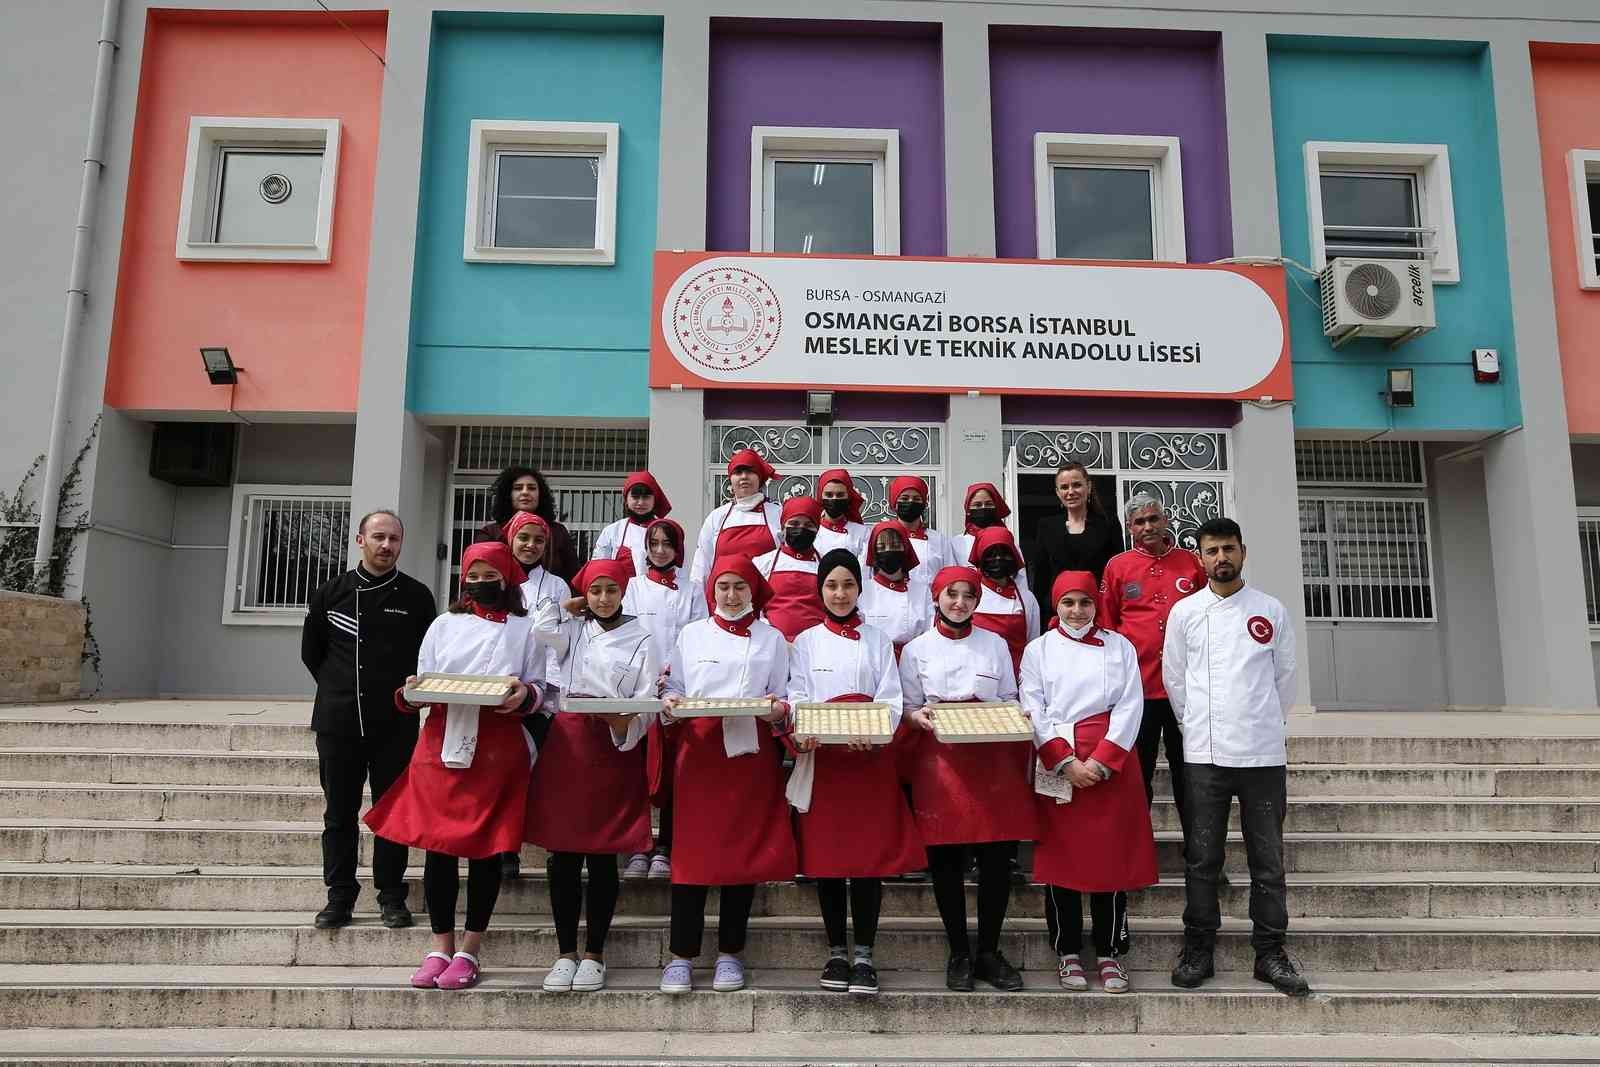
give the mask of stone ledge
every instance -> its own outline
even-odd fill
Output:
[[[75,698],[80,692],[81,655],[86,625],[86,611],[80,601],[0,590],[0,679],[0,704]]]

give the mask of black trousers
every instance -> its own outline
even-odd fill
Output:
[[[381,737],[351,738],[322,733],[316,735],[320,782],[325,797],[324,828],[321,839],[325,883],[329,902],[353,906],[360,889],[356,876],[360,825],[359,816],[369,778],[374,802],[381,797],[408,766],[416,738],[408,731]],[[374,881],[380,903],[405,904],[408,891],[405,879],[407,847],[381,838],[374,839],[373,855]]]
[[[1008,908],[1011,892],[1010,861],[1017,847],[1017,842],[989,842],[973,845],[940,845],[927,847],[929,867],[935,899],[952,955],[972,955],[966,913],[965,878],[966,855],[970,852],[975,855],[978,869],[977,911],[978,915],[978,953],[992,953],[998,950],[1001,931]]]
[[[1144,779],[1147,805],[1153,801],[1153,784],[1159,748],[1164,742],[1175,804],[1181,827],[1187,836],[1188,825],[1186,811],[1184,746],[1181,732],[1169,699],[1146,699],[1144,712],[1136,742],[1136,749]]]
[[[849,946],[846,929],[846,912],[847,902],[854,925],[855,945],[869,949],[874,945],[882,901],[882,880],[878,878],[859,878],[817,879],[816,886],[819,905],[829,946]]]
[[[1212,951],[1221,922],[1218,889],[1223,865],[1231,800],[1238,797],[1242,829],[1251,881],[1249,912],[1253,927],[1251,942],[1258,957],[1281,950],[1285,942],[1288,920],[1283,843],[1283,825],[1286,812],[1286,766],[1237,768],[1191,763],[1186,778],[1190,825],[1186,841],[1186,907],[1183,915],[1186,943]]]
[[[671,888],[671,910],[669,950],[676,958],[692,959],[700,954],[705,922],[705,910],[710,886],[673,884]],[[755,891],[755,885],[727,885],[720,887],[719,952],[732,955],[742,952],[746,942],[749,918]]]
[[[1088,893],[1094,950],[1099,957],[1110,958],[1125,955],[1132,945],[1127,920],[1126,895],[1118,892]],[[1058,956],[1080,955],[1083,941],[1082,894],[1078,891],[1050,885],[1045,885],[1045,909],[1051,945]]]
[[[455,928],[455,915],[459,889],[459,857],[430,851],[425,856],[423,886],[432,932],[436,934],[452,933]],[[467,932],[481,933],[487,930],[501,886],[502,876],[499,857],[468,860],[467,906],[464,927]]]
[[[586,903],[588,915],[585,944],[585,952],[602,955],[615,911],[619,893],[618,857],[610,854],[586,854],[557,852],[547,858],[547,872],[552,912],[560,954],[567,955],[576,952],[579,921]],[[586,862],[589,874],[586,890],[581,875]]]
[[[673,804],[671,796],[659,807],[659,825],[655,835],[654,851],[664,854],[670,853],[673,834],[672,826]]]

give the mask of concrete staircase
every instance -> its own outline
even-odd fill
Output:
[[[1600,723],[1479,715],[1394,737],[1395,719],[1311,716],[1291,743],[1289,843],[1291,946],[1317,993],[1293,1002],[1251,979],[1243,845],[1232,848],[1218,979],[1197,993],[1174,990],[1165,976],[1179,948],[1183,895],[1176,816],[1160,775],[1156,819],[1164,879],[1133,901],[1135,994],[1067,993],[1057,988],[1036,889],[1016,892],[1003,949],[1028,975],[1028,992],[952,994],[943,989],[944,940],[927,884],[889,884],[877,953],[884,994],[866,1003],[816,989],[823,939],[811,886],[767,885],[758,892],[747,957],[753,989],[733,996],[703,992],[672,999],[653,990],[667,948],[665,885],[627,882],[608,951],[611,987],[599,994],[544,995],[538,981],[556,951],[538,850],[525,851],[526,878],[505,887],[488,941],[484,985],[466,993],[412,992],[404,980],[425,949],[426,930],[390,931],[376,924],[369,880],[356,925],[336,933],[313,930],[309,918],[320,906],[320,796],[303,707],[236,704],[16,708],[0,719],[0,1061],[325,1062],[667,1062],[728,1063],[873,1061],[1052,1062],[1094,1055],[1134,1062],[1302,1062],[1302,1057],[1383,1062],[1573,1062],[1600,1056]]]

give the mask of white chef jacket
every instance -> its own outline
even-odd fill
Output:
[[[683,627],[694,620],[707,617],[708,613],[703,587],[691,584],[680,568],[674,570],[676,589],[650,579],[649,572],[642,572],[629,581],[623,601],[623,611],[639,619],[652,634],[656,647],[664,657],[670,654]]]
[[[783,543],[780,505],[761,497],[762,503],[753,509],[741,508],[732,501],[713,510],[704,521],[698,538],[696,552],[691,563],[690,578],[691,584],[704,586],[709,568],[714,564],[718,537],[722,530],[765,522],[770,530],[775,546]]]
[[[640,525],[626,516],[607,525],[597,537],[590,555],[590,559],[616,559],[620,548],[625,547],[630,550],[632,562],[636,572],[641,574],[648,563],[646,535],[648,522]]]
[[[961,640],[948,637],[935,626],[914,639],[902,649],[899,667],[904,704],[909,710],[939,702],[960,702],[970,700],[989,702],[1017,699],[1018,689],[1008,645],[999,635],[975,626]]]
[[[869,529],[865,524],[851,521],[846,521],[846,531],[842,533],[831,529],[824,524],[819,526],[814,548],[819,556],[838,548],[846,549],[858,557],[864,557]]]
[[[1229,597],[1219,597],[1208,585],[1175,604],[1167,620],[1163,654],[1163,681],[1184,738],[1185,762],[1231,767],[1286,766],[1286,715],[1295,695],[1296,647],[1291,616],[1277,599],[1246,584]]]
[[[1026,646],[1021,665],[1020,695],[1022,705],[1032,718],[1036,746],[1041,748],[1057,737],[1073,745],[1075,723],[1110,710],[1111,716],[1105,738],[1092,757],[1115,773],[1135,746],[1144,706],[1142,679],[1136,651],[1128,640],[1117,633],[1095,629],[1091,636],[1103,643],[1096,645],[1070,639],[1056,626]]]
[[[547,571],[541,564],[528,571],[528,577],[520,587],[525,609],[530,620],[535,619],[539,611],[547,604],[558,604],[574,595],[568,583],[562,578]],[[552,686],[557,685],[556,679],[560,677],[560,655],[545,645],[546,663],[546,675]],[[552,705],[559,703],[559,693],[554,690],[549,694]]]
[[[703,698],[757,698],[769,695],[782,696],[787,690],[789,670],[789,645],[779,630],[759,618],[751,623],[749,638],[725,631],[710,617],[687,624],[681,631],[669,659],[665,694]],[[728,717],[723,720],[725,754],[731,757],[759,752],[758,721],[751,717]]]
[[[635,617],[608,631],[595,620],[567,614],[558,602],[550,602],[539,610],[533,626],[534,638],[559,657],[557,679],[563,695],[576,694],[593,698],[652,699],[662,663],[651,632]],[[623,740],[613,736],[622,752],[637,746],[656,712],[632,716]]]
[[[1027,638],[1030,642],[1040,635],[1041,628],[1040,609],[1037,599],[1028,586],[1020,581],[1014,581],[1014,591],[1017,597],[1007,597],[991,589],[980,581],[980,598],[974,613],[1003,616],[1022,614],[1025,618]]]
[[[897,729],[902,716],[902,698],[900,674],[896,666],[892,642],[884,632],[864,622],[856,628],[860,636],[854,640],[833,632],[824,623],[810,627],[798,635],[793,646],[786,699],[792,705],[804,702],[825,702],[847,694],[863,693],[891,707],[891,729]]]
[[[927,631],[932,624],[934,607],[929,584],[913,577],[907,583],[907,589],[903,591],[892,589],[875,580],[871,571],[865,569],[862,592],[858,602],[858,610],[867,624],[884,632],[895,645],[905,645],[918,635]]]
[[[501,624],[467,612],[442,614],[435,619],[426,632],[418,653],[418,675],[430,672],[485,675],[514,675],[536,693],[535,704],[545,695],[548,657],[532,638],[530,617],[511,615]],[[446,706],[446,726],[440,758],[449,766],[463,768],[471,765],[476,746],[480,705],[450,704]],[[535,754],[529,737],[530,758]],[[481,713],[492,713],[487,707]]]
[[[820,551],[814,551],[810,559],[803,558],[783,550],[782,537],[778,547],[751,560],[761,576],[770,582],[775,573],[795,572],[807,574],[814,579],[818,569],[821,555]]]
[[[954,558],[950,537],[938,530],[928,527],[921,531],[925,538],[912,535],[911,546],[917,555],[919,562],[910,572],[910,578],[919,579],[929,587],[939,571],[947,566],[967,566],[965,559],[958,561]]]
[[[970,562],[970,555],[976,539],[975,535],[963,532],[950,537],[950,550],[952,557],[951,566],[969,566],[981,570],[978,565]],[[1014,580],[1019,586],[1030,587],[1025,566],[1015,575]]]

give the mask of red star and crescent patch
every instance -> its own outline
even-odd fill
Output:
[[[1247,631],[1254,640],[1261,644],[1267,644],[1272,641],[1275,631],[1273,625],[1267,618],[1258,615],[1250,618],[1247,622]]]

